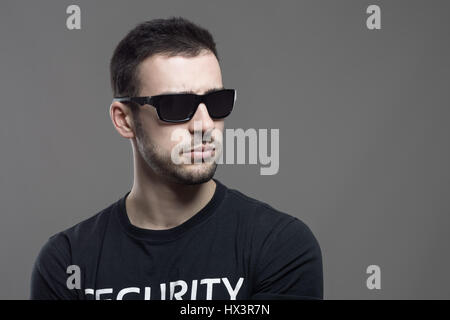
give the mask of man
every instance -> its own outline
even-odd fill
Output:
[[[119,135],[131,141],[134,158],[134,183],[131,190],[111,205],[85,221],[52,236],[42,248],[33,268],[31,287],[31,299],[139,299],[143,300],[262,299],[323,299],[322,259],[319,244],[309,228],[300,220],[226,186],[213,177],[217,166],[216,161],[221,141],[220,136],[211,132],[223,132],[224,118],[231,112],[236,96],[235,90],[224,88],[215,43],[208,31],[182,18],[170,18],[149,21],[141,24],[128,33],[115,49],[110,66],[112,87],[115,98],[109,108],[112,122]],[[176,132],[184,133],[185,140],[176,139]],[[201,142],[195,145],[195,136],[200,134]]]

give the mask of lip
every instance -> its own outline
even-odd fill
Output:
[[[213,145],[203,145],[195,147],[191,149],[186,153],[198,152],[202,152],[211,151],[215,149]]]
[[[211,145],[204,145],[195,147],[190,149],[190,150],[183,153],[184,156],[190,158],[191,160],[192,161],[196,159],[201,159],[202,162],[207,159],[211,159],[215,154],[215,148],[213,144],[209,144]]]

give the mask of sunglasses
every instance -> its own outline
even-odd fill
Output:
[[[232,111],[236,97],[236,89],[213,89],[213,91],[200,95],[192,93],[187,93],[165,94],[152,96],[138,97],[115,97],[112,101],[127,102],[134,102],[141,106],[146,105],[150,105],[156,108],[159,119],[166,122],[176,123],[185,122],[191,120],[195,113],[200,103],[205,103],[210,117],[214,119],[219,119],[227,117]]]

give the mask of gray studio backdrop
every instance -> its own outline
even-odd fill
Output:
[[[121,197],[132,185],[132,156],[130,143],[114,130],[107,111],[112,97],[109,85],[109,60],[118,41],[138,23],[155,18],[183,16],[209,29],[217,41],[225,87],[238,89],[237,106],[226,123],[227,128],[280,129],[279,174],[266,176],[260,174],[261,165],[220,165],[215,176],[224,183],[299,218],[309,225],[320,243],[323,255],[325,299],[450,299],[449,187],[450,175],[449,117],[450,91],[449,1],[317,1],[8,1],[2,0],[0,6],[0,34],[1,152],[0,299],[28,299],[31,268],[37,253],[48,237],[93,215]],[[375,3],[381,7],[381,30],[368,30],[366,7]],[[68,30],[66,8],[75,3],[81,8],[81,30]],[[368,289],[366,268],[375,264],[381,269],[381,289]]]

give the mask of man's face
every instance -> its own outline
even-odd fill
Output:
[[[183,123],[169,123],[159,120],[156,109],[148,105],[140,107],[138,119],[135,119],[135,129],[138,151],[145,162],[155,173],[174,182],[182,184],[199,184],[210,180],[214,175],[217,165],[216,161],[193,161],[191,152],[179,154],[183,158],[187,158],[191,160],[189,164],[176,164],[171,157],[172,151],[176,145],[180,145],[181,140],[173,140],[172,135],[176,129],[183,129],[190,140],[184,140],[181,144],[189,149],[202,144],[208,145],[216,143],[222,143],[221,138],[225,120],[214,120],[210,118],[205,104],[201,103],[193,117],[190,121]],[[186,57],[182,56],[168,57],[160,55],[155,55],[148,58],[141,63],[138,69],[141,87],[139,96],[152,96],[167,93],[175,93],[185,91],[192,91],[197,94],[203,94],[209,89],[223,87],[220,66],[214,54],[208,51],[203,51],[203,53],[195,57]],[[212,135],[209,142],[205,141],[205,133],[213,131],[220,132],[220,138],[216,135]],[[204,138],[194,144],[194,132]]]

